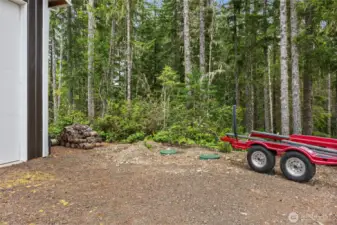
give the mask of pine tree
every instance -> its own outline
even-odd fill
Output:
[[[204,19],[205,9],[205,2],[204,0],[200,0],[200,53],[199,58],[200,56],[200,71],[202,75],[204,75],[206,71],[205,68],[205,23]]]
[[[88,11],[88,117],[91,122],[94,118],[95,114],[94,95],[93,85],[94,75],[94,45],[95,25],[95,18],[93,10],[94,10],[94,0],[89,0]]]
[[[184,47],[184,52],[185,72],[185,79],[186,85],[189,91],[189,95],[191,95],[190,90],[190,78],[189,78],[192,73],[191,55],[190,50],[190,41],[189,22],[189,0],[183,0],[183,9],[184,25],[183,29]]]
[[[287,13],[286,0],[280,0],[280,25],[281,31],[280,50],[281,54],[280,58],[281,62],[281,102],[281,132],[284,136],[289,134],[289,111],[288,82],[288,67],[287,62],[288,64],[287,43]]]
[[[292,101],[293,123],[293,133],[297,134],[301,134],[302,132],[301,112],[300,89],[299,63],[299,57],[296,39],[298,35],[298,23],[296,7],[296,1],[294,0],[290,0],[291,22],[291,52],[292,58],[291,56],[292,62]]]
[[[130,110],[131,104],[131,93],[132,75],[132,64],[133,66],[132,57],[131,38],[131,1],[133,0],[127,0],[126,3],[126,11],[127,17],[126,15],[127,25],[127,99],[129,107],[129,111]]]

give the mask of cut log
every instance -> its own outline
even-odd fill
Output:
[[[98,133],[94,131],[92,131],[91,133],[90,131],[90,136],[93,137],[99,136],[98,135]]]
[[[95,146],[97,147],[101,147],[103,145],[100,143],[96,143]]]
[[[56,146],[59,145],[60,142],[56,139],[51,139],[51,144],[52,146]]]

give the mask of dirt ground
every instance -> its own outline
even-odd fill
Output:
[[[277,165],[276,175],[266,175],[253,172],[249,169],[243,152],[234,152],[227,154],[221,154],[221,159],[213,161],[202,161],[198,159],[199,154],[208,152],[208,150],[199,148],[176,148],[179,154],[168,156],[161,156],[158,151],[168,147],[153,143],[150,151],[146,146],[141,142],[133,145],[123,144],[110,144],[95,150],[81,150],[53,147],[51,156],[0,169],[0,225],[57,224],[105,224],[147,224],[217,224],[221,225],[313,224],[337,224],[337,168],[329,167],[318,167],[316,176],[311,182],[304,184],[295,183],[284,179]]]

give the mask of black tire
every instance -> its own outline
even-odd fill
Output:
[[[259,146],[255,145],[257,146],[253,146],[248,150],[247,159],[248,163],[251,169],[259,173],[270,173],[273,169],[275,166],[275,156],[272,152],[261,146]],[[255,160],[254,159],[255,156],[253,156],[257,154],[260,153],[264,155],[266,162],[259,166],[258,167]]]
[[[280,162],[281,171],[287,179],[298,182],[307,182],[311,180],[314,176],[316,172],[316,165],[312,163],[311,162],[305,155],[299,152],[293,151],[289,151],[291,152],[286,152],[281,159]],[[304,172],[299,173],[297,172],[292,172],[290,168],[287,166],[287,162],[291,159],[300,160],[305,165]],[[295,171],[297,168],[296,166]],[[298,175],[295,174],[298,173]]]

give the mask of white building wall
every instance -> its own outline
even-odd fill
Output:
[[[27,160],[27,7],[26,3],[20,0],[0,0],[0,29],[2,32],[0,36],[0,124],[0,165]]]
[[[27,4],[23,2],[21,2],[20,10],[21,12],[20,16],[21,24],[21,35],[20,37],[21,41],[20,48],[21,52],[20,67],[22,80],[21,93],[21,116],[22,114],[21,120],[22,118],[21,124],[22,128],[21,133],[22,140],[21,144],[20,157],[20,161],[26,161],[28,157],[27,152],[27,123],[28,125],[27,116],[28,112],[27,111],[28,107],[27,106],[27,81],[28,77],[27,70]]]

